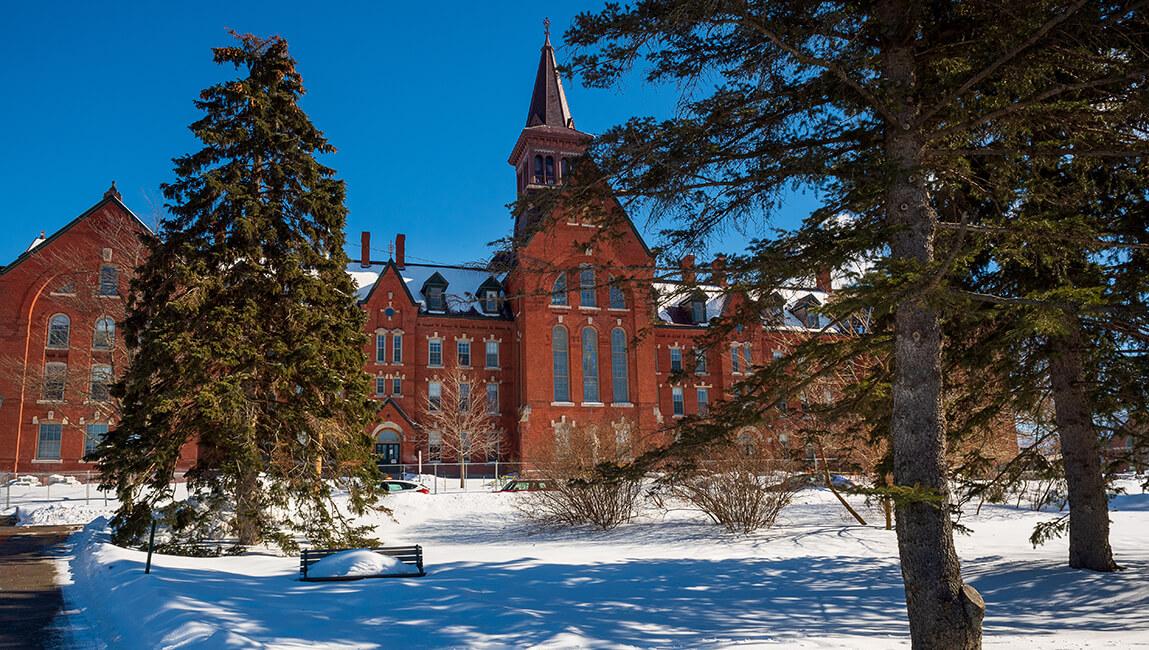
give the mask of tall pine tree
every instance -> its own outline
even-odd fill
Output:
[[[123,400],[123,418],[97,452],[103,484],[116,489],[121,505],[115,517],[119,540],[138,539],[154,509],[171,496],[168,490],[182,445],[197,443],[200,455],[186,476],[190,492],[203,495],[214,516],[225,515],[240,545],[270,540],[290,549],[297,533],[319,542],[354,541],[364,533],[348,518],[370,506],[376,473],[365,428],[372,411],[364,365],[364,317],[355,300],[355,288],[346,272],[344,185],[317,157],[335,151],[297,103],[305,91],[285,39],[237,35],[238,45],[213,49],[215,62],[241,70],[242,76],[204,89],[195,105],[205,114],[189,128],[205,146],[194,153],[175,159],[176,181],[162,187],[171,213],[135,282],[124,334],[137,354],[117,389]],[[350,509],[339,509],[332,500],[332,480],[350,487]]]
[[[598,166],[623,196],[646,199],[656,215],[679,220],[668,236],[679,244],[698,248],[715,229],[771,214],[785,189],[799,183],[815,187],[824,205],[798,230],[766,248],[749,293],[767,294],[789,278],[846,265],[878,249],[887,253],[848,299],[874,306],[892,355],[888,417],[897,504],[897,532],[911,632],[915,648],[980,648],[983,605],[975,590],[963,582],[953,541],[947,455],[943,327],[955,296],[946,278],[965,247],[964,234],[942,229],[943,222],[963,223],[962,215],[945,210],[944,196],[965,184],[972,159],[1000,155],[991,134],[1014,131],[1018,124],[1075,129],[1079,117],[1097,114],[1099,96],[1117,102],[1147,77],[1139,42],[1145,17],[1125,3],[1043,0],[1017,10],[1008,3],[881,1],[875,3],[719,0],[643,0],[624,7],[611,3],[599,12],[580,15],[566,39],[582,50],[572,65],[592,85],[611,86],[639,58],[647,59],[649,80],[677,83],[684,91],[678,114],[671,120],[636,119],[601,136],[591,150]],[[1071,143],[1053,141],[1044,151],[1048,155],[1070,154]]]

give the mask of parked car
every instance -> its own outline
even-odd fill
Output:
[[[429,488],[421,484],[412,481],[391,479],[387,479],[380,483],[380,487],[385,491],[389,493],[412,492],[416,492],[424,494],[430,494]]]
[[[511,479],[498,492],[502,492],[546,491],[554,488],[548,486],[547,481],[539,479]]]

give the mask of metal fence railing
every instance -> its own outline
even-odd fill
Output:
[[[0,508],[7,510],[17,507],[41,506],[56,503],[82,503],[86,505],[104,505],[116,507],[115,495],[113,491],[100,490],[98,473],[93,470],[80,470],[82,471],[0,473]],[[172,485],[173,492],[179,493],[183,484],[182,475],[178,475]]]

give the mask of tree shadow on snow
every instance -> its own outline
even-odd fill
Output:
[[[138,602],[138,624],[143,628],[182,629],[192,637],[231,634],[229,642],[284,643],[434,647],[527,646],[543,643],[614,644],[690,647],[831,635],[906,638],[907,631],[900,571],[895,559],[810,556],[785,559],[632,559],[611,563],[554,564],[526,558],[507,562],[442,562],[429,548],[428,576],[418,579],[382,579],[328,583],[302,583],[286,563],[283,575],[247,576],[220,570],[168,568],[159,560],[150,577],[142,574],[142,559],[114,561],[105,585],[107,603],[135,604],[137,580],[150,580],[160,602]],[[1143,584],[1149,567],[1138,565],[1123,573],[1104,575],[1072,571],[1049,562],[1008,562],[993,556],[964,564],[989,604],[987,634],[1055,633],[1067,629],[1149,629],[1149,592],[1133,585]]]

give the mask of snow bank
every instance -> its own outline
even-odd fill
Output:
[[[385,575],[399,575],[410,572],[410,568],[398,559],[366,549],[352,549],[327,556],[308,567],[308,578],[358,578]]]
[[[57,503],[38,507],[27,507],[21,506],[16,508],[17,526],[44,526],[85,525],[100,517],[110,515],[112,509],[102,506],[95,506],[76,504]]]

